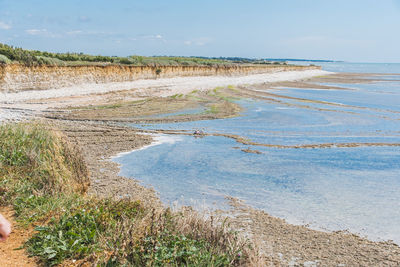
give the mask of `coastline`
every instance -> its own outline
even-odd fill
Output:
[[[220,210],[215,211],[216,217],[224,218],[225,222],[251,240],[257,246],[268,263],[273,266],[280,265],[286,266],[293,262],[297,264],[311,264],[311,266],[335,266],[342,264],[353,266],[358,264],[365,265],[378,264],[385,262],[389,265],[400,261],[400,247],[396,244],[389,241],[381,242],[376,242],[345,231],[338,231],[330,232],[311,229],[304,225],[293,225],[284,220],[270,215],[264,211],[251,207],[234,198],[228,198],[232,209],[224,211]],[[152,187],[144,186],[137,179],[119,176],[120,170],[119,164],[109,159],[111,157],[146,147],[152,142],[149,137],[129,128],[124,128],[112,126],[94,125],[84,131],[85,125],[75,122],[62,122],[56,121],[57,128],[63,130],[68,137],[80,143],[88,162],[92,177],[96,177],[89,189],[89,193],[98,196],[120,198],[129,198],[135,200],[145,201],[159,207],[163,206],[157,192]],[[136,143],[134,144],[126,138],[121,142],[113,138],[117,132],[135,136]],[[110,141],[114,144],[110,150],[99,152],[99,148],[104,148],[105,144],[110,145]],[[98,141],[97,135],[102,132],[104,143]],[[139,141],[143,138],[147,138],[145,142]],[[87,133],[95,133],[93,136]]]
[[[179,139],[170,137],[167,135],[162,134],[142,133],[142,135],[147,135],[151,137],[152,138],[152,142],[150,144],[134,149],[130,151],[117,153],[116,155],[110,157],[110,160],[112,160],[120,158],[124,156],[133,152],[144,150],[148,148],[166,143],[174,143],[177,141],[179,141]]]
[[[334,232],[328,233],[310,229],[304,226],[292,225],[281,219],[273,217],[263,211],[251,208],[237,200],[231,199],[232,210],[220,215],[227,215],[230,223],[237,229],[261,244],[265,256],[273,262],[277,262],[287,266],[292,260],[299,264],[308,262],[315,265],[322,264],[330,265],[363,263],[367,264],[378,263],[384,260],[391,263],[400,261],[400,250],[397,244],[389,242],[375,242],[344,232]],[[154,189],[142,186],[139,181],[130,178],[118,176],[120,171],[118,163],[109,160],[127,153],[157,145],[158,141],[151,135],[146,135],[141,131],[126,127],[109,125],[99,122],[50,119],[43,119],[52,123],[55,128],[62,130],[71,140],[79,143],[84,153],[91,172],[91,185],[89,193],[98,196],[106,197],[139,199],[157,205],[162,205],[157,193]],[[372,253],[374,260],[369,259],[364,253]],[[167,90],[170,95],[177,92],[173,90]],[[152,94],[153,92],[151,88],[146,95]],[[49,105],[44,104],[43,110],[47,109]],[[214,86],[204,90],[211,90]],[[186,88],[184,92],[191,92]],[[158,95],[163,96],[159,91]]]
[[[0,103],[7,104],[24,101],[75,96],[83,96],[93,94],[103,94],[117,91],[132,90],[138,91],[146,95],[165,97],[177,94],[187,94],[194,90],[206,91],[216,87],[232,85],[235,86],[249,84],[283,82],[302,80],[318,76],[328,75],[334,73],[321,70],[304,70],[302,71],[284,71],[272,73],[255,74],[244,76],[195,76],[138,80],[125,82],[100,83],[98,84],[94,83],[84,84],[74,86],[55,89],[22,91],[20,92],[11,92],[5,93],[0,91]],[[153,91],[157,88],[157,92]]]

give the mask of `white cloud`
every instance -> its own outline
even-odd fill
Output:
[[[26,33],[33,36],[41,36],[49,38],[59,38],[63,36],[60,34],[53,33],[49,31],[46,29],[29,29],[24,31],[26,32]]]
[[[26,32],[26,33],[30,35],[43,35],[48,33],[49,32],[45,29],[29,29],[24,31]]]
[[[163,36],[159,34],[154,34],[156,35],[143,35],[138,37],[142,39],[153,40],[164,40]]]
[[[79,30],[72,30],[74,31],[69,31],[65,33],[68,35],[76,35],[83,34],[83,31]]]
[[[208,44],[212,42],[212,39],[208,37],[203,37],[201,38],[197,38],[192,40],[188,40],[184,41],[184,45],[191,46],[189,45],[203,46]]]
[[[78,19],[79,22],[86,23],[91,21],[91,19],[89,17],[85,16],[79,16]]]
[[[11,29],[11,25],[8,24],[1,21],[0,22],[0,29],[7,30]]]

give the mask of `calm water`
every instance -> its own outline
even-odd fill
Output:
[[[264,154],[249,154],[240,150],[248,147],[224,137],[162,136],[158,145],[130,153],[114,160],[122,164],[121,174],[137,178],[147,185],[152,185],[160,194],[161,199],[166,203],[177,201],[186,204],[214,207],[225,207],[224,197],[228,195],[240,198],[254,207],[263,209],[272,215],[287,219],[290,223],[309,224],[315,228],[331,230],[348,230],[376,239],[391,239],[400,244],[400,147],[371,147],[316,149],[281,149],[250,146]],[[149,125],[145,128],[162,129],[183,129],[188,130],[203,129],[207,132],[217,132],[241,135],[260,143],[290,145],[325,143],[400,143],[400,81],[387,81],[371,84],[337,84],[353,90],[320,90],[288,88],[279,88],[273,92],[282,103],[247,100],[239,101],[246,108],[241,117],[228,119],[167,124]],[[400,73],[400,64],[370,64],[326,63],[324,69],[365,72]],[[300,99],[281,99],[279,95],[326,102],[305,102]],[[397,79],[395,74],[387,80]]]

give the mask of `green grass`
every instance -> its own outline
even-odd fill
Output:
[[[184,94],[175,94],[171,96],[170,97],[170,98],[175,99],[183,98],[184,96]]]
[[[78,148],[68,142],[62,134],[48,129],[50,125],[32,124],[8,124],[0,126],[0,206],[12,206],[19,224],[28,227],[35,226],[35,232],[25,245],[29,254],[37,257],[42,265],[51,266],[62,263],[68,265],[89,263],[95,266],[228,266],[244,264],[250,251],[247,241],[243,240],[224,223],[216,224],[213,220],[202,218],[193,211],[185,210],[177,212],[151,205],[146,206],[140,201],[90,198],[84,194],[88,187],[88,172],[83,158]]]
[[[216,104],[212,105],[211,105],[208,110],[205,111],[205,113],[212,114],[218,114],[220,110],[219,111],[218,105],[214,105]]]
[[[240,100],[240,98],[229,96],[220,91],[224,89],[224,87],[217,87],[208,93],[211,96],[219,98],[221,100],[229,102],[233,102],[239,100]],[[230,85],[231,86],[225,87],[228,89],[233,91],[238,90],[234,87]]]

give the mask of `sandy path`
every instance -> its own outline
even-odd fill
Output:
[[[254,84],[287,81],[293,81],[311,78],[312,77],[330,74],[330,72],[319,70],[306,70],[304,71],[285,71],[273,73],[258,74],[245,76],[212,76],[190,77],[181,77],[157,79],[139,80],[126,82],[122,82],[99,84],[84,84],[75,86],[56,89],[24,91],[15,93],[0,93],[0,103],[11,103],[42,99],[61,97],[76,96],[125,90],[142,90],[144,95],[149,88],[156,88],[158,92],[157,96],[168,96],[176,94],[187,94],[194,90],[208,90],[220,86]]]
[[[15,250],[22,246],[28,238],[31,233],[31,231],[16,226],[16,224],[12,216],[12,209],[1,207],[0,212],[7,219],[11,222],[13,226],[13,230],[10,236],[6,242],[0,242],[0,266],[14,267],[37,266],[32,258],[28,258],[25,250],[23,249]]]

